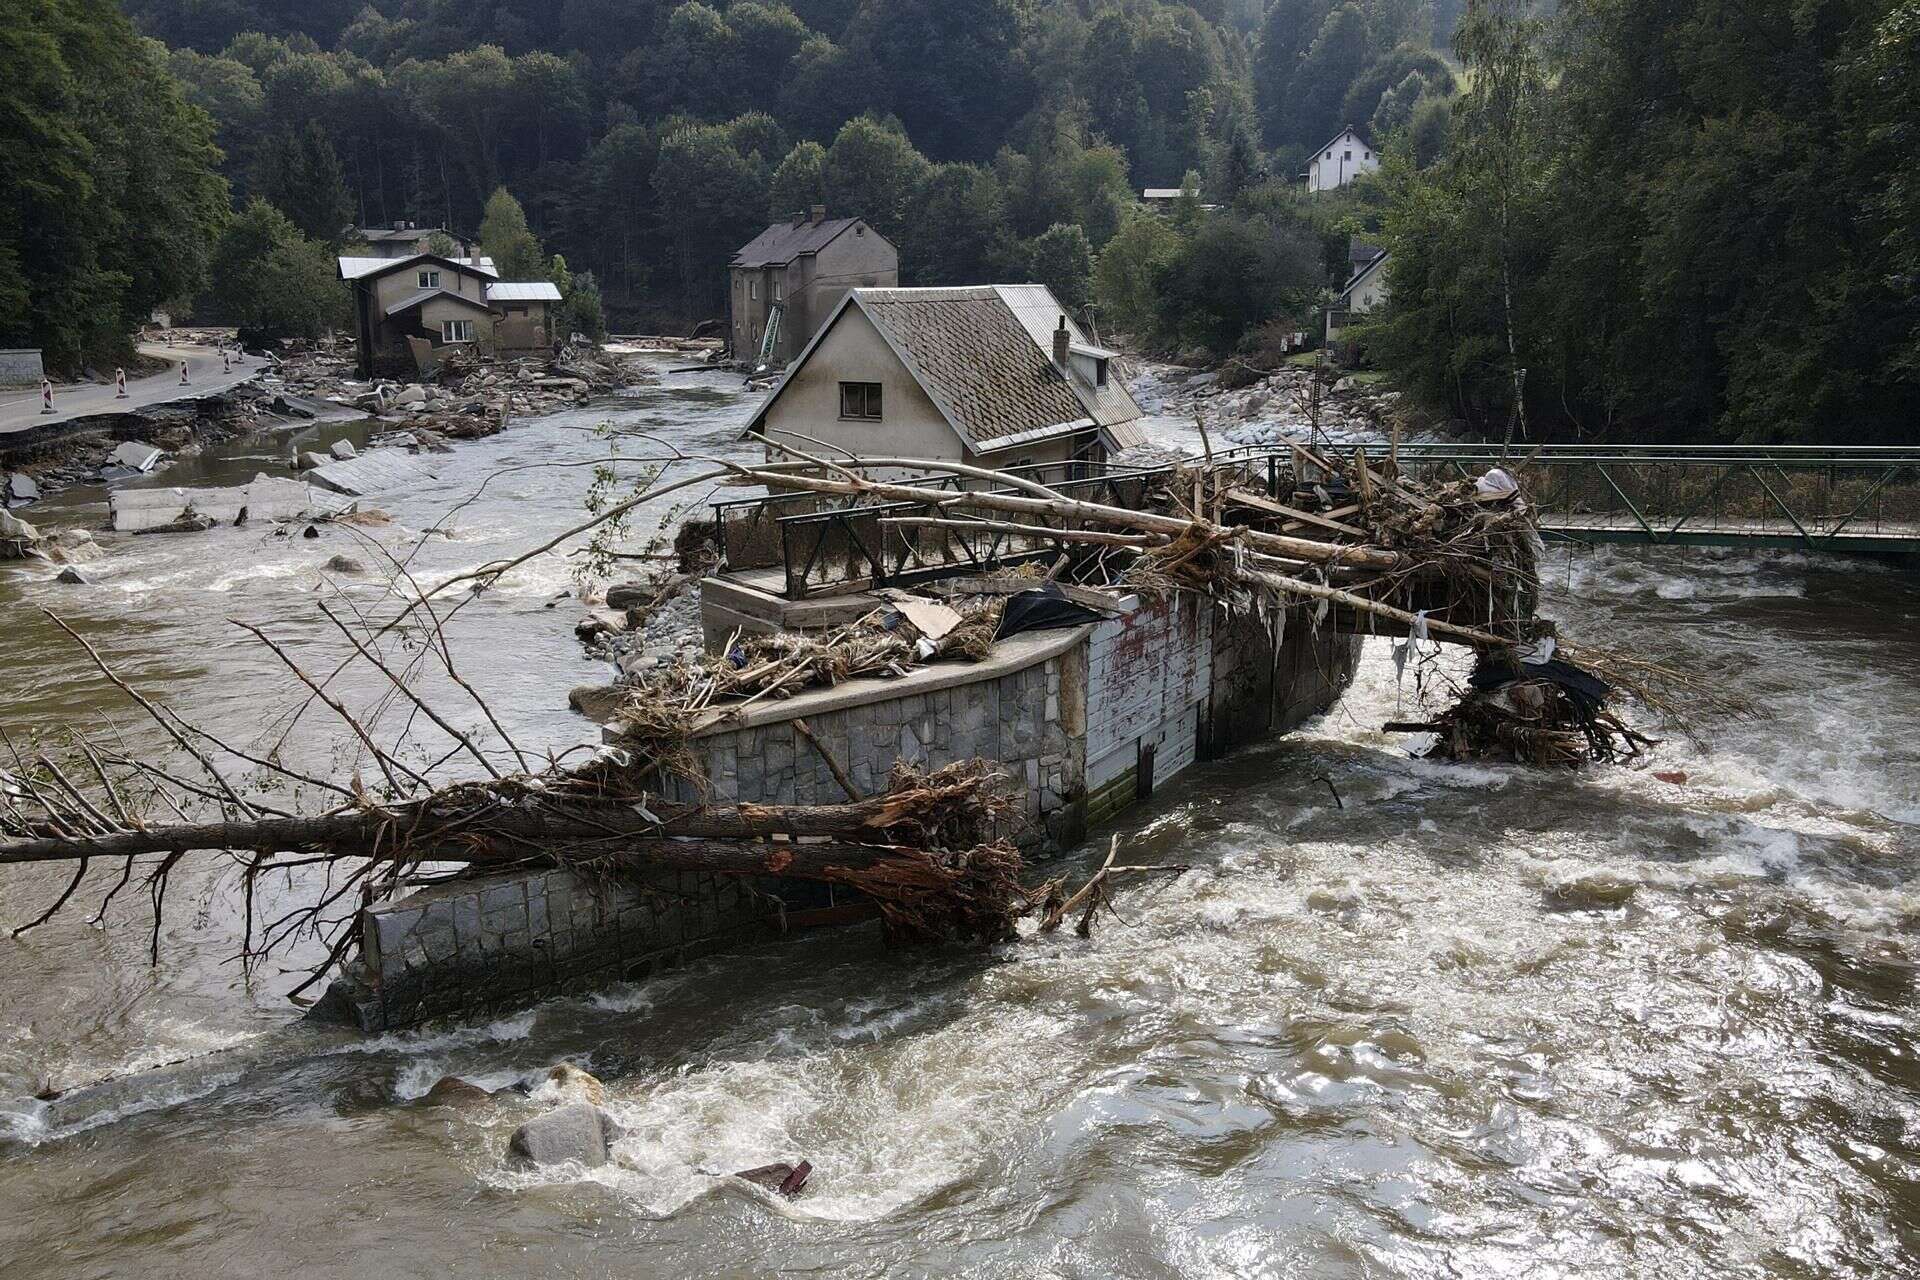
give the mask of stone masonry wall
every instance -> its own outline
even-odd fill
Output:
[[[0,385],[38,385],[44,377],[41,349],[0,349]]]
[[[756,942],[782,932],[783,917],[835,907],[854,897],[815,883],[769,877],[745,878],[663,870],[632,881],[601,882],[556,869],[445,883],[363,911],[361,959],[329,993],[321,1014],[371,1031],[408,1026],[431,1018],[519,1004],[551,994],[635,978],[702,953]]]
[[[1028,822],[1012,834],[1023,846],[1064,848],[1079,840],[1084,786],[1081,719],[1084,707],[1083,653],[1078,646],[1066,653],[993,680],[805,715],[810,731],[844,768],[863,796],[881,791],[896,760],[925,769],[975,757],[997,762],[1016,780]],[[820,753],[798,733],[790,719],[763,725],[715,732],[697,741],[715,797],[730,801],[794,804],[837,803],[846,797]],[[1063,698],[1063,684],[1075,696]]]

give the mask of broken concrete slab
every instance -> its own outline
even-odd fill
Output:
[[[313,483],[342,494],[353,496],[406,487],[432,479],[432,474],[407,451],[381,448],[348,460],[334,461],[313,469],[309,477]]]
[[[259,474],[246,486],[203,489],[174,488],[118,489],[108,495],[114,531],[138,532],[172,526],[185,517],[201,517],[215,524],[235,524],[241,521],[272,523],[336,514],[350,509],[352,505],[329,493],[297,481]]]
[[[162,451],[150,445],[129,440],[117,446],[109,455],[109,462],[141,474],[151,472],[164,456]]]

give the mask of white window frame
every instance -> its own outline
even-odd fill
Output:
[[[451,319],[443,322],[442,327],[443,344],[451,344],[474,341],[473,321],[469,319]]]
[[[436,288],[440,287],[440,277],[441,273],[437,270],[429,270],[423,269],[418,272],[419,288],[423,289]]]

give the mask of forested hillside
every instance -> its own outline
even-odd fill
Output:
[[[564,281],[573,321],[592,328],[602,297],[614,327],[684,326],[721,313],[724,261],[768,220],[815,204],[866,217],[898,243],[908,284],[1035,278],[1150,350],[1266,362],[1333,297],[1356,232],[1390,245],[1391,306],[1360,332],[1364,351],[1438,415],[1521,434],[1909,439],[1920,364],[1920,0],[1195,0],[273,0],[124,0],[143,42],[109,0],[15,0],[0,31],[0,344],[43,344],[56,368],[108,349],[159,301],[267,333],[311,332],[340,318],[328,262],[348,225],[409,220],[488,235],[524,271]],[[1380,175],[1313,197],[1297,179],[1312,151],[1347,123],[1367,131],[1389,158]],[[1140,209],[1142,186],[1197,189],[1165,217]]]
[[[595,274],[617,318],[627,322],[696,320],[721,308],[722,263],[771,216],[818,203],[868,217],[901,246],[905,274],[919,284],[1037,275],[1084,299],[1092,259],[1119,229],[1142,186],[1175,186],[1194,173],[1208,202],[1228,203],[1274,176],[1285,178],[1347,113],[1366,125],[1383,101],[1409,116],[1424,84],[1451,85],[1444,64],[1427,49],[1436,15],[1422,0],[1285,0],[1268,13],[1261,1],[1031,3],[1026,0],[566,0],[392,1],[290,5],[264,0],[128,0],[128,12],[171,50],[170,64],[190,99],[213,115],[236,195],[262,194],[311,235],[323,234],[344,198],[355,221],[406,219],[472,229],[490,192],[506,186],[547,246]],[[1277,232],[1309,244],[1310,275],[1286,281],[1293,303],[1322,286],[1342,244],[1334,212],[1287,209],[1278,190],[1249,238],[1264,246]],[[1251,316],[1165,328],[1170,344],[1269,317],[1265,303]],[[327,181],[328,156],[289,166],[275,158],[310,146],[316,125],[337,160],[340,181]],[[1265,35],[1305,27],[1298,51]]]

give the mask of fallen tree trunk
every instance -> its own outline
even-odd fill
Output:
[[[272,853],[323,850],[334,855],[393,860],[394,833],[403,833],[407,860],[488,861],[507,858],[502,849],[538,840],[561,844],[617,840],[649,846],[681,840],[752,841],[776,836],[853,838],[864,834],[881,843],[888,828],[917,822],[928,814],[928,804],[893,792],[876,798],[834,805],[794,806],[746,804],[704,807],[659,806],[666,812],[653,817],[630,806],[570,802],[550,808],[503,809],[478,819],[465,807],[424,803],[306,817],[157,825],[136,830],[88,835],[50,835],[0,841],[0,865],[220,850]],[[523,862],[530,856],[523,848],[510,859]],[[441,856],[420,856],[423,849]]]

